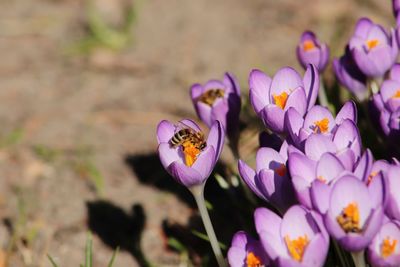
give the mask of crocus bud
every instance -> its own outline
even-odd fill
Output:
[[[300,38],[300,42],[297,47],[297,56],[300,63],[305,70],[309,64],[312,64],[318,69],[319,73],[322,73],[326,67],[329,61],[329,50],[328,46],[324,43],[320,43],[320,42],[314,33],[310,31],[305,31]]]

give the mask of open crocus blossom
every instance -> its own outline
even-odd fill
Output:
[[[254,214],[254,218],[257,232],[260,238],[262,244],[268,256],[275,266],[286,267],[314,267],[323,266],[328,251],[329,243],[329,237],[323,225],[320,215],[312,211],[309,211],[298,205],[294,205],[286,212],[282,218],[266,208],[257,208]]]
[[[378,112],[380,112],[379,122],[380,122],[381,129],[386,136],[388,136],[394,140],[400,138],[400,64],[395,64],[392,68],[390,72],[390,76],[388,80],[385,80],[382,84],[379,92],[373,95],[373,101],[374,109]]]
[[[300,38],[300,42],[297,47],[297,56],[300,63],[306,70],[309,64],[313,64],[317,68],[320,73],[322,73],[326,67],[329,60],[329,47],[325,44],[320,42],[314,33],[310,31],[305,31]]]
[[[215,121],[211,128],[207,139],[205,139],[199,126],[192,120],[186,119],[181,121],[176,125],[166,120],[161,121],[158,125],[157,129],[158,151],[162,165],[168,172],[172,176],[180,183],[190,188],[190,187],[204,183],[211,173],[221,153],[224,141],[224,129],[219,121]]]
[[[222,81],[216,80],[210,80],[203,85],[197,84],[192,85],[190,95],[196,111],[200,119],[210,128],[215,120],[219,120],[226,131],[226,134],[231,137],[237,133],[239,124],[239,115],[241,106],[240,91],[239,85],[235,76],[229,73],[226,73]]]
[[[374,24],[369,18],[362,18],[357,22],[353,36],[349,42],[349,48],[357,65],[366,76],[373,77],[381,77],[393,66],[398,54],[398,47],[396,41],[395,34],[393,29],[389,35],[380,25]]]
[[[332,190],[315,190],[313,192],[320,203],[321,213],[324,217],[325,225],[330,235],[339,242],[340,245],[351,252],[357,252],[366,248],[370,243],[375,235],[379,230],[384,217],[382,204],[384,196],[383,187],[367,187],[365,184],[352,174],[345,174],[334,183]],[[381,176],[379,179],[383,179]]]
[[[354,61],[347,45],[345,50],[345,54],[339,58],[335,58],[333,61],[333,66],[336,77],[340,83],[345,87],[352,93],[361,101],[365,100],[368,96],[367,83],[367,77],[363,74]]]
[[[253,70],[250,74],[249,78],[250,94],[250,100],[254,110],[268,128],[277,133],[281,133],[285,132],[284,125],[284,117],[288,109],[292,107],[302,116],[315,104],[319,88],[319,75],[317,69],[312,65],[308,65],[303,80],[297,71],[289,67],[285,67],[279,70],[272,79],[260,70]]]
[[[317,105],[313,106],[307,113],[304,118],[298,113],[295,109],[291,108],[287,111],[285,118],[285,122],[286,128],[295,144],[299,146],[307,137],[313,133],[329,134],[333,134],[345,119],[349,119],[355,123],[357,122],[357,111],[355,103],[352,101],[348,101],[342,106],[335,119],[329,110],[325,107]]]
[[[238,163],[239,172],[244,181],[257,196],[269,202],[282,212],[286,211],[289,207],[295,203],[295,197],[289,176],[286,167],[287,157],[287,153],[286,149],[287,145],[285,141],[283,144],[279,153],[272,148],[262,147],[257,151],[256,160],[256,170],[254,170],[241,160]]]
[[[267,267],[269,263],[269,260],[260,242],[252,237],[244,231],[238,231],[234,236],[232,240],[231,246],[228,251],[227,256],[230,267]]]
[[[395,221],[390,221],[383,224],[381,228],[372,241],[368,248],[368,255],[369,261],[373,267],[395,267],[400,266],[400,251],[399,247],[400,243],[400,230],[399,223]]]

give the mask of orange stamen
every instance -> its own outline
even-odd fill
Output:
[[[383,241],[381,245],[381,254],[383,258],[386,258],[393,254],[396,248],[397,242],[396,238],[395,240],[394,238],[391,242],[389,237],[386,237]]]
[[[188,141],[186,141],[186,142],[182,144],[183,148],[183,151],[185,159],[185,164],[190,167],[193,165],[196,160],[198,155],[200,154],[200,150],[194,146],[192,142]]]
[[[286,235],[284,239],[289,253],[293,259],[301,263],[305,249],[309,242],[307,235],[301,236],[296,239],[292,240],[290,239],[288,235]]]
[[[322,176],[318,176],[317,179],[322,182],[325,183],[328,181]]]
[[[285,107],[288,96],[289,95],[285,92],[283,92],[279,95],[273,95],[274,100],[275,104],[283,110]]]
[[[246,261],[247,267],[261,267],[262,265],[262,263],[259,257],[256,256],[253,252],[249,252],[247,255]]]
[[[360,216],[358,206],[356,203],[350,203],[348,206],[343,209],[342,213],[338,216],[336,217],[337,221],[341,227],[346,233],[350,232],[357,233],[361,231],[360,227],[359,226],[360,220]]]
[[[395,94],[391,97],[392,99],[396,98],[400,98],[400,89],[398,89]]]
[[[368,40],[366,43],[368,50],[369,51],[374,48],[379,44],[379,40],[375,39],[371,39],[373,40]]]
[[[315,133],[320,132],[320,133],[324,133],[328,132],[329,126],[329,119],[327,118],[323,118],[323,119],[319,121],[315,121],[314,124],[315,125],[314,130]]]
[[[368,177],[367,182],[367,186],[369,186],[373,179],[378,173],[376,172],[371,172],[369,176]]]
[[[303,49],[306,53],[307,52],[315,48],[316,47],[313,41],[309,40],[307,40],[303,42]]]
[[[286,166],[283,164],[281,164],[276,170],[275,168],[275,172],[280,176],[283,177],[286,173]]]

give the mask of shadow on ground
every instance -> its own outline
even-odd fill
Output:
[[[213,175],[217,173],[226,178],[228,167],[223,163],[218,163],[207,182],[205,190],[205,197],[211,206],[209,209],[211,219],[220,242],[229,247],[233,234],[239,230],[246,230],[250,232],[254,231],[252,219],[253,208],[261,204],[256,200],[256,203],[250,203],[240,187],[234,188],[224,189],[219,185]],[[135,176],[141,183],[174,194],[191,207],[196,209],[196,205],[192,196],[185,187],[176,183],[170,175],[166,172],[161,164],[157,153],[137,155],[127,155],[124,160]],[[194,264],[198,263],[208,255],[212,255],[208,242],[195,235],[194,232],[205,233],[202,222],[197,212],[190,216],[185,226],[174,222],[170,222],[166,217],[162,224],[162,228],[167,238],[173,238],[179,241],[187,250]],[[213,256],[206,266],[216,266]]]
[[[142,232],[145,226],[146,218],[142,205],[138,204],[133,205],[131,211],[128,213],[119,207],[109,202],[101,200],[96,201],[87,202],[88,220],[88,226],[91,231],[99,236],[103,242],[114,250],[119,247],[119,249],[127,251],[136,259],[140,266],[150,266],[141,249],[141,242]]]

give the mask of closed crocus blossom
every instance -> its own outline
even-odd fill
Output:
[[[399,192],[400,186],[400,166],[396,165],[392,165],[389,169],[386,174],[386,178],[388,195],[388,200],[386,205],[385,212],[390,218],[400,221],[400,196]]]
[[[228,136],[232,137],[238,132],[239,116],[241,106],[240,91],[239,85],[235,76],[227,72],[224,76],[223,80],[210,80],[203,85],[199,84],[194,84],[191,88],[191,98],[199,118],[210,128],[215,120],[220,121]]]
[[[314,33],[310,31],[305,31],[300,38],[300,42],[297,47],[297,56],[300,63],[306,70],[309,64],[313,64],[317,68],[320,73],[324,71],[329,61],[329,47],[325,44],[320,42]]]
[[[253,70],[250,74],[249,78],[250,94],[250,101],[255,111],[263,121],[265,125],[273,131],[279,133],[285,132],[284,125],[284,120],[285,114],[289,108],[293,107],[299,114],[304,115],[306,111],[310,109],[315,103],[319,88],[319,75],[317,70],[314,65],[309,65],[303,79],[295,69],[289,67],[285,67],[279,70],[272,79],[260,70]]]
[[[384,81],[382,84],[379,92],[373,95],[373,100],[374,108],[376,112],[380,112],[379,120],[381,129],[385,135],[391,137],[392,139],[396,139],[400,138],[400,64],[395,64],[391,70],[389,79]]]
[[[254,214],[254,218],[257,232],[260,238],[262,244],[266,252],[274,266],[285,267],[314,267],[323,266],[329,247],[329,237],[322,223],[321,216],[298,205],[294,205],[286,212],[282,218],[266,208],[258,208]]]
[[[252,237],[244,231],[238,231],[233,237],[232,242],[227,254],[228,262],[231,267],[264,267],[268,266],[269,260],[260,242]]]
[[[396,267],[400,266],[400,251],[399,247],[400,237],[400,231],[399,222],[394,221],[390,221],[383,224],[381,228],[372,241],[368,248],[368,257],[370,264],[374,267]]]
[[[323,213],[325,225],[330,235],[339,242],[340,245],[351,252],[357,252],[366,248],[371,242],[373,238],[379,230],[383,220],[383,211],[382,202],[384,197],[383,186],[379,192],[378,187],[368,188],[365,184],[352,174],[345,174],[334,183],[331,190],[327,191],[323,190],[315,190],[314,193],[319,202],[321,215]],[[381,176],[379,179],[383,179]]]
[[[335,119],[328,108],[317,105],[313,106],[307,113],[304,118],[294,109],[290,108],[286,114],[285,118],[285,122],[286,128],[295,144],[300,145],[307,137],[313,133],[319,133],[328,135],[333,134],[345,119],[349,119],[355,123],[357,122],[357,110],[354,101],[348,101],[342,106]]]
[[[164,120],[160,122],[157,128],[158,151],[162,165],[178,182],[188,187],[190,187],[204,183],[211,173],[218,159],[222,149],[224,141],[224,131],[221,123],[215,121],[211,128],[206,140],[204,136],[204,144],[199,146],[198,142],[200,137],[189,139],[189,130],[191,137],[195,134],[203,136],[202,132],[198,125],[192,120],[185,119],[181,121],[176,125],[168,121]],[[172,138],[176,141],[183,140],[176,145],[172,145]]]
[[[393,30],[389,35],[380,25],[374,24],[369,18],[362,18],[357,23],[353,36],[349,42],[349,48],[357,65],[366,76],[373,77],[381,77],[393,66],[398,54],[398,48],[394,32]]]
[[[256,170],[254,170],[247,165],[244,161],[239,160],[238,164],[239,172],[244,181],[257,196],[273,204],[278,210],[282,212],[286,211],[289,207],[295,203],[295,197],[289,175],[286,168],[287,156],[287,150],[286,152],[287,144],[284,142],[279,153],[272,148],[262,147],[257,151],[256,160]]]
[[[339,58],[335,58],[333,61],[333,66],[336,77],[340,83],[345,87],[352,93],[361,101],[365,100],[368,96],[367,81],[367,77],[363,74],[354,61],[347,45],[345,52],[343,56]]]

